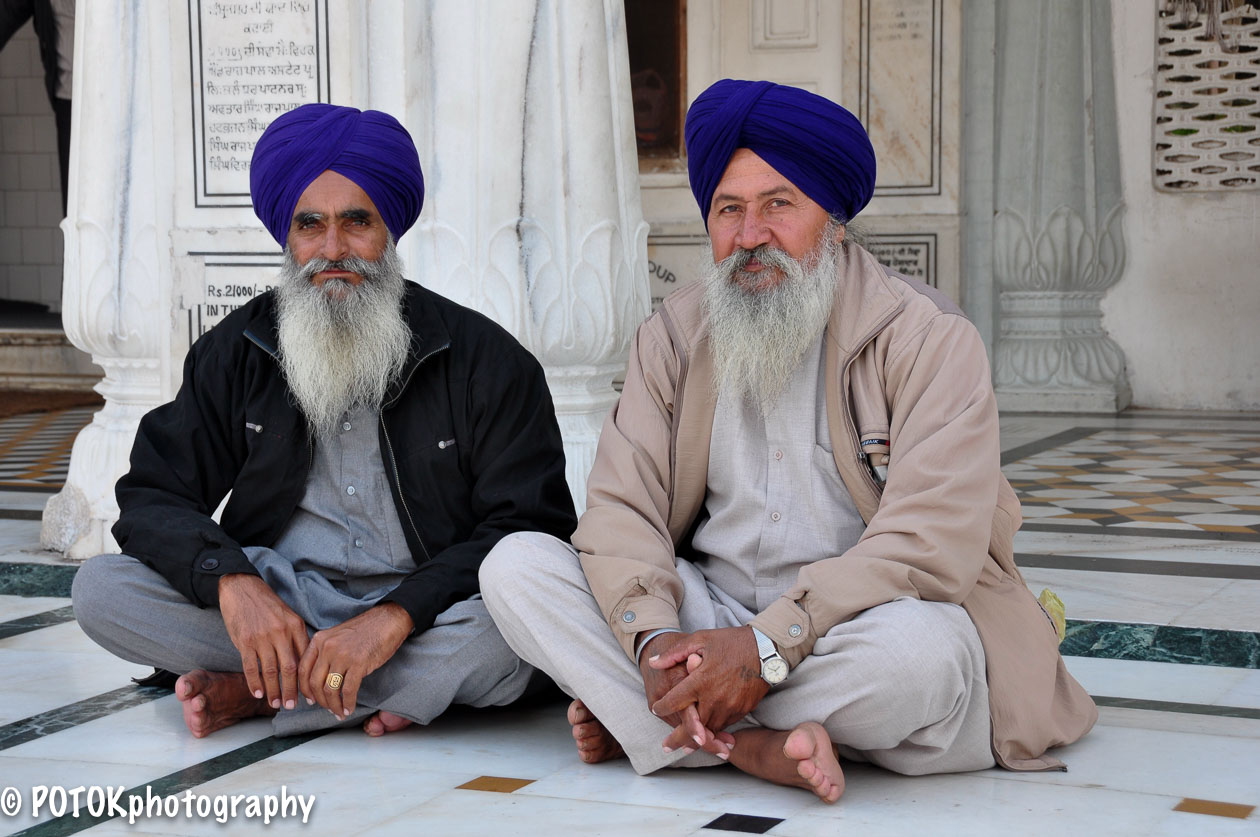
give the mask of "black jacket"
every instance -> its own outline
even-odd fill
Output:
[[[478,565],[502,536],[515,531],[543,531],[567,540],[575,526],[574,508],[564,475],[565,461],[552,401],[539,362],[503,329],[481,315],[409,282],[403,306],[413,333],[407,364],[388,394],[381,412],[379,436],[385,474],[417,569],[383,599],[404,606],[421,632],[449,605],[478,592]],[[256,573],[240,547],[274,545],[302,497],[313,454],[313,441],[278,367],[274,292],[267,292],[231,314],[196,342],[186,357],[183,382],[175,399],[143,417],[131,455],[131,468],[115,487],[121,514],[113,532],[122,549],[163,575],[174,588],[198,606],[216,606],[219,576],[229,573]],[[231,490],[219,525],[209,517]]]

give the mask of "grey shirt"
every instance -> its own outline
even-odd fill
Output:
[[[385,473],[379,446],[377,412],[360,408],[344,417],[338,434],[315,443],[312,465],[300,504],[273,548],[246,547],[245,552],[270,586],[286,600],[299,603],[294,609],[315,629],[325,629],[361,613],[393,589],[416,566],[407,545]]]
[[[841,555],[855,544],[866,528],[835,466],[828,431],[822,356],[823,337],[805,355],[782,394],[766,416],[742,395],[719,394],[715,409],[703,519],[692,541],[699,557],[696,563],[711,586],[734,598],[752,612],[761,612],[792,586],[801,567],[824,558]]]

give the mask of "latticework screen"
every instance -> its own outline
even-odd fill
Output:
[[[1156,188],[1163,191],[1226,191],[1260,188],[1260,7],[1259,0],[1159,0],[1154,141],[1154,178]]]

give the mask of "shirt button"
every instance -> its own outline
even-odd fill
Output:
[[[627,610],[623,614],[622,618],[625,623],[631,623],[636,619],[636,614],[632,611]]]
[[[802,632],[801,626],[797,624],[790,625],[790,627],[788,632],[790,636],[795,637],[799,636]]]
[[[772,521],[778,522],[781,518],[780,513],[774,511],[771,515]]]
[[[356,492],[356,488],[352,485],[347,487],[346,492],[349,495],[353,496]]]
[[[774,458],[777,460],[781,460],[783,457],[783,452],[780,450],[776,450],[774,453]]]
[[[215,570],[219,565],[219,560],[215,558],[208,558],[203,560],[201,564],[202,569],[207,570]]]
[[[363,545],[362,539],[358,538],[355,538],[354,543],[355,547],[357,547],[361,548]]]
[[[352,429],[352,423],[348,422],[344,422],[342,426],[344,431],[348,431]]]

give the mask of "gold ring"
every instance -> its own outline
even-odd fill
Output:
[[[329,674],[326,681],[326,687],[332,691],[336,691],[340,689],[344,679],[342,674],[333,672]]]

